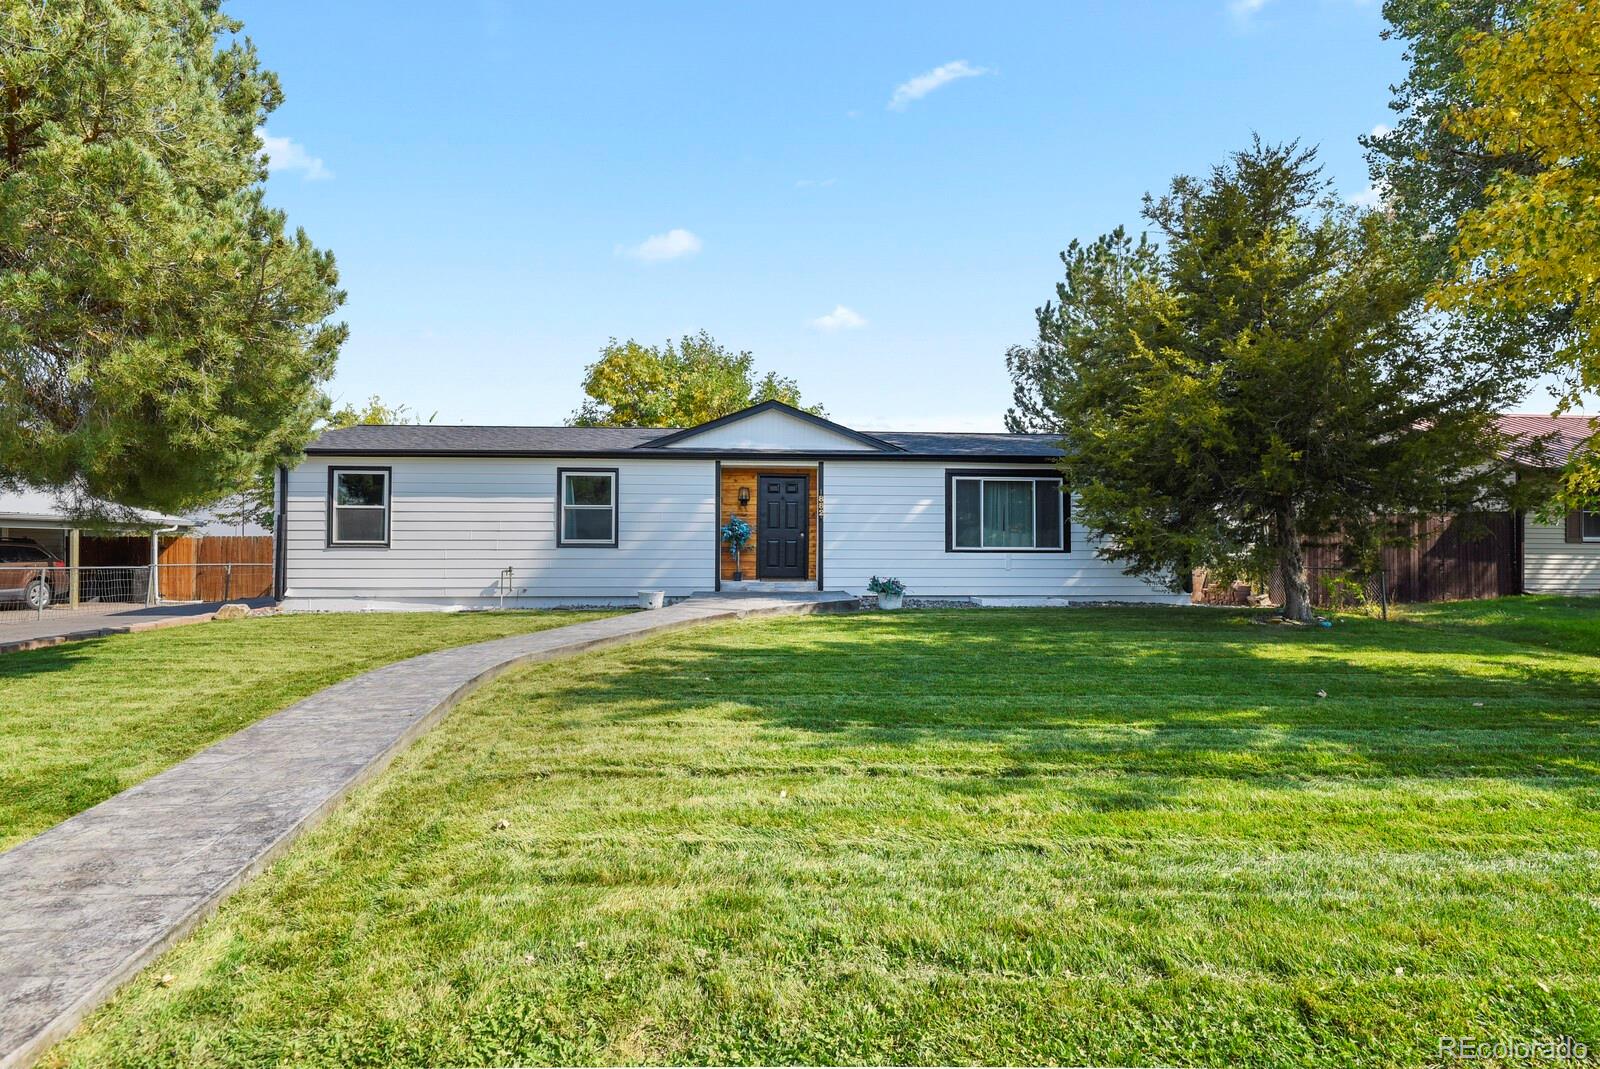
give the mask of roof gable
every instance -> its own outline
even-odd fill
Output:
[[[776,401],[767,401],[695,427],[671,433],[644,443],[643,447],[654,449],[718,449],[748,451],[816,451],[901,452],[901,447]]]

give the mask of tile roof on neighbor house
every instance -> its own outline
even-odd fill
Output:
[[[306,449],[310,455],[445,455],[564,456],[631,454],[657,456],[680,456],[698,453],[735,454],[740,450],[718,449],[697,450],[689,447],[651,447],[652,442],[680,432],[669,428],[622,428],[407,425],[363,425],[327,431]],[[957,433],[873,431],[869,435],[894,447],[894,452],[861,451],[848,454],[856,459],[875,456],[905,459],[929,458],[994,457],[1022,459],[1054,459],[1060,455],[1055,436],[993,433]]]
[[[1529,465],[1543,467],[1558,467],[1565,464],[1575,450],[1595,433],[1593,417],[1582,415],[1552,416],[1517,414],[1508,414],[1497,417],[1499,429],[1516,440],[1514,445],[1501,454],[1507,459]]]

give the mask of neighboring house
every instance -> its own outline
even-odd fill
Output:
[[[0,538],[32,540],[58,558],[70,564],[79,563],[71,558],[71,544],[80,534],[151,535],[155,532],[187,532],[194,524],[188,519],[147,510],[115,506],[106,510],[116,517],[115,522],[100,522],[89,528],[81,517],[76,516],[48,491],[29,488],[13,491],[0,491]]]
[[[1523,515],[1521,527],[1521,585],[1524,593],[1600,594],[1600,511],[1573,511],[1554,524],[1541,522],[1532,515]],[[1524,468],[1558,469],[1593,433],[1590,416],[1563,416],[1509,415],[1500,417],[1500,429],[1520,441],[1506,456]]]
[[[678,597],[702,591],[763,589],[864,591],[873,574],[902,578],[912,597],[1018,604],[1066,601],[1187,602],[1188,596],[1131,576],[1095,554],[1095,541],[1073,522],[1070,496],[1062,492],[1056,444],[1048,435],[886,432],[866,434],[774,401],[686,430],[557,427],[357,426],[327,431],[309,447],[303,463],[278,475],[278,590],[288,608],[434,608],[486,606],[630,603],[646,588]],[[718,532],[732,514],[755,528],[739,582]]]
[[[37,547],[59,563],[60,570],[38,578],[38,585],[47,584],[42,603],[57,601],[76,607],[81,599],[128,598],[140,600],[160,595],[160,580],[150,583],[148,567],[158,561],[160,533],[186,533],[193,525],[189,520],[152,511],[100,504],[99,511],[115,520],[103,518],[89,525],[48,491],[26,487],[0,493],[0,605],[16,603],[8,595],[27,588],[27,572],[38,565]]]

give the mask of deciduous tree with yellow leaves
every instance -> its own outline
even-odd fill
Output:
[[[1459,218],[1453,251],[1453,269],[1436,291],[1437,300],[1446,309],[1470,309],[1498,316],[1542,315],[1559,308],[1568,315],[1554,354],[1569,373],[1565,406],[1575,404],[1583,394],[1600,391],[1600,4],[1575,0],[1532,0],[1515,8],[1505,27],[1466,34],[1461,51],[1461,86],[1466,103],[1453,109],[1444,121],[1447,129],[1495,157],[1527,161],[1533,165],[1498,170],[1484,186],[1485,198]],[[1591,447],[1567,473],[1568,499],[1600,500],[1600,450]]]

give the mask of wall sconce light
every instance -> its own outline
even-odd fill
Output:
[[[750,489],[746,486],[741,486],[738,491],[738,500],[741,508],[745,507],[749,504],[750,498]]]

